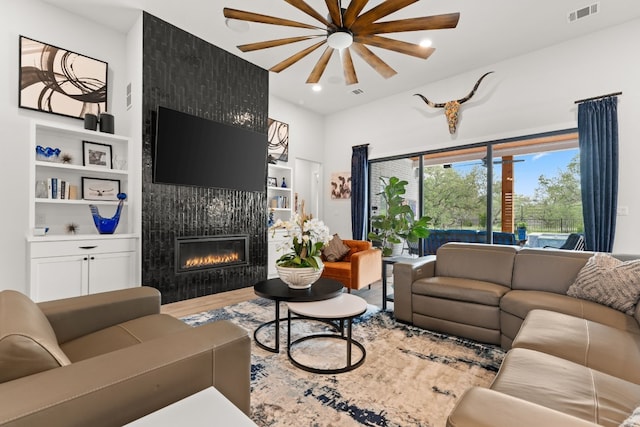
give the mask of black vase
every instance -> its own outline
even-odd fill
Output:
[[[106,113],[102,113],[101,115],[100,113],[100,122],[99,120],[100,128],[100,132],[114,134],[114,116],[110,114]]]
[[[93,131],[97,130],[98,121],[98,117],[94,114],[88,113],[84,115],[84,128],[88,130],[93,130]]]

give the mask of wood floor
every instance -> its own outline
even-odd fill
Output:
[[[245,301],[257,298],[256,294],[253,291],[253,287],[249,287],[240,289],[172,303],[163,305],[160,312],[177,317],[181,317],[223,307]],[[371,285],[371,289],[364,288],[358,291],[351,292],[365,299],[369,304],[381,306],[382,302],[382,287],[381,280]],[[389,293],[392,293],[392,278],[388,278]],[[388,309],[393,307],[393,302],[388,302],[387,307]]]

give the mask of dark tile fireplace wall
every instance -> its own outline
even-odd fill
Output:
[[[266,237],[267,230],[266,193],[157,184],[152,183],[152,159],[154,118],[156,109],[160,105],[197,116],[265,133],[268,126],[268,72],[145,12],[143,20],[143,116],[144,120],[142,166],[142,285],[157,287],[161,291],[163,304],[250,286],[266,277],[267,246]],[[174,246],[176,237],[245,234],[249,236],[249,262],[247,266],[221,268],[190,273],[175,274]]]

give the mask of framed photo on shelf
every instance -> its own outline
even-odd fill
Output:
[[[110,169],[112,168],[112,145],[98,143],[87,141],[83,141],[83,165],[86,166],[98,167]]]
[[[117,196],[120,191],[120,180],[96,178],[82,177],[82,199],[86,200],[103,201],[116,201],[118,200]]]
[[[267,185],[270,187],[277,187],[277,178],[275,177],[268,177],[267,180]]]

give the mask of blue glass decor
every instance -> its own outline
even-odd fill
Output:
[[[39,145],[36,148],[36,159],[44,161],[58,161],[58,157],[62,151],[58,148],[54,148],[48,147],[45,148]]]
[[[126,193],[118,193],[117,198],[118,196],[119,201],[116,212],[113,217],[109,218],[105,218],[101,216],[97,207],[93,204],[89,205],[93,218],[95,225],[97,229],[100,234],[113,234],[115,231],[118,225],[124,201],[127,197]]]

